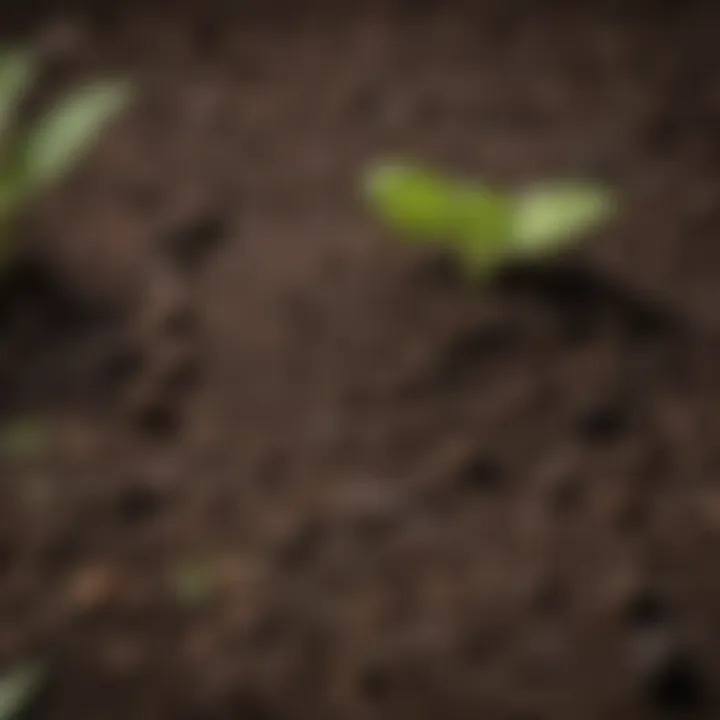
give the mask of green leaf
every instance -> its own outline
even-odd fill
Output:
[[[368,174],[366,182],[366,194],[375,212],[392,228],[412,236],[435,240],[446,239],[474,246],[481,242],[496,243],[498,238],[507,239],[511,225],[510,207],[505,198],[482,185],[450,180],[428,170],[400,165],[380,165]]]
[[[423,169],[400,165],[387,164],[378,166],[370,171],[366,177],[365,188],[366,197],[374,210],[391,229],[416,237],[434,240],[454,232],[457,220],[457,209],[453,186],[447,181],[437,175]]]
[[[14,669],[0,678],[0,720],[17,720],[32,700],[36,697],[40,690],[45,677],[44,669],[38,664],[27,664]]]
[[[30,51],[12,50],[2,50],[0,54],[0,144],[5,140],[5,136],[12,127],[20,104],[35,80],[37,75],[37,64],[35,56]]]
[[[36,129],[28,136],[22,166],[25,188],[32,191],[57,179],[70,169],[83,153],[89,151],[109,122],[125,108],[131,99],[131,88],[125,83],[101,83],[77,91],[68,97],[46,115]]]
[[[512,224],[512,205],[508,198],[480,184],[450,180],[428,170],[401,165],[381,165],[369,173],[366,184],[366,193],[373,209],[390,228],[417,239],[428,239],[449,245],[460,259],[464,269],[473,277],[478,277],[494,267],[510,248]]]
[[[594,230],[613,216],[616,209],[615,195],[605,188],[589,184],[555,184],[540,186],[524,193],[517,198],[513,233],[516,250],[521,254],[540,254],[563,246]]]

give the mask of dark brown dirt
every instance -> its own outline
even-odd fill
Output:
[[[37,717],[126,719],[479,718],[529,720],[720,717],[720,589],[716,559],[720,550],[720,334],[719,6],[708,3],[365,3],[212,3],[118,4],[111,14],[92,3],[28,3],[4,23],[3,34],[27,38],[61,23],[47,90],[76,78],[117,73],[141,80],[143,97],[82,170],[28,219],[20,265],[5,286],[0,324],[0,391],[3,419],[36,416],[50,427],[50,447],[38,457],[3,464],[0,488],[0,666],[38,655],[50,662],[50,682]],[[356,178],[365,163],[387,154],[415,157],[504,183],[568,175],[601,177],[623,188],[627,208],[616,226],[552,268],[511,272],[486,292],[466,286],[441,260],[384,238],[356,200]]]

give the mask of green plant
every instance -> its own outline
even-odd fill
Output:
[[[415,240],[436,243],[456,256],[464,270],[475,279],[486,278],[509,263],[536,261],[560,251],[613,216],[617,205],[615,196],[610,190],[590,183],[543,183],[515,193],[494,189],[479,183],[451,179],[429,169],[404,164],[382,164],[368,171],[364,187],[365,196],[376,215],[392,230]]]
[[[211,600],[215,593],[217,582],[217,567],[211,558],[194,557],[181,560],[170,569],[169,579],[171,588],[178,603],[185,608],[194,608],[201,607]]]
[[[57,181],[78,162],[82,154],[90,149],[106,126],[129,102],[131,94],[130,86],[124,82],[100,82],[73,91],[43,115],[35,125],[28,129],[21,127],[20,112],[27,96],[39,76],[39,59],[32,51],[12,49],[0,50],[0,269],[12,259],[14,249],[11,242],[12,224],[19,212],[41,192]]]

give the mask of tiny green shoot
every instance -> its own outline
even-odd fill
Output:
[[[29,706],[36,698],[42,687],[45,677],[44,668],[40,665],[32,663],[16,667],[0,677],[0,720],[19,720]]]
[[[561,251],[612,218],[616,210],[616,197],[609,189],[593,183],[571,182],[545,183],[528,187],[518,192],[503,191],[475,182],[452,179],[430,169],[404,164],[382,164],[368,171],[364,185],[365,198],[376,216],[392,231],[421,242],[437,244],[456,256],[464,270],[476,279],[487,277],[508,264],[537,261]]]
[[[209,559],[195,558],[189,558],[178,563],[171,569],[170,581],[173,592],[178,603],[185,608],[199,608],[211,600],[216,588],[216,569],[213,562]]]
[[[20,212],[42,192],[61,179],[92,147],[106,127],[131,100],[131,89],[126,82],[98,82],[72,91],[40,117],[32,127],[26,128],[21,121],[21,112],[25,101],[39,76],[39,59],[31,50],[19,49],[0,49],[0,270],[12,260],[14,248],[11,241],[12,225]]]
[[[0,459],[18,461],[28,461],[36,459],[42,456],[47,448],[48,440],[46,429],[41,423],[30,418],[20,418],[0,427]]]

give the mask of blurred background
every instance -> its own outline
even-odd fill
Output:
[[[710,2],[401,1],[106,3],[39,0],[3,8],[0,40],[39,48],[45,61],[34,101],[54,98],[84,80],[119,76],[135,83],[139,97],[77,171],[25,213],[13,236],[18,259],[0,282],[0,671],[39,659],[47,669],[32,709],[36,718],[267,720],[478,718],[497,720],[720,718],[720,583],[716,575],[720,536],[720,285],[719,7]],[[487,287],[472,286],[435,254],[391,238],[363,208],[357,185],[368,162],[398,156],[508,186],[549,178],[580,177],[608,182],[621,193],[623,209],[617,222],[547,268],[508,273]]]

